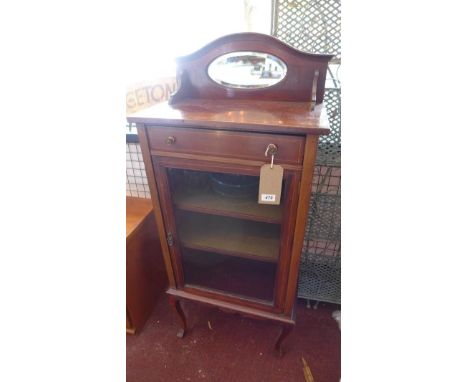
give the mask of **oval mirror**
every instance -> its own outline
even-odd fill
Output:
[[[268,53],[244,51],[238,51],[225,54],[218,57],[209,64],[208,71],[208,75],[212,80],[221,85],[232,88],[239,88],[246,89],[270,87],[280,82],[286,76],[287,68],[286,64],[279,58]]]

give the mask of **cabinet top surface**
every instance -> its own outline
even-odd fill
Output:
[[[127,197],[126,202],[126,235],[127,239],[136,230],[146,217],[147,215],[151,213],[153,208],[151,200],[147,199],[139,198]]]
[[[213,129],[221,129],[300,134],[328,134],[330,130],[326,109],[323,104],[316,105],[313,111],[311,102],[268,101],[246,100],[222,100],[190,99],[171,106],[167,101],[127,116],[128,122],[149,125],[162,125],[186,127],[191,126]]]

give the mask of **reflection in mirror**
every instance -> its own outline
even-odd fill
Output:
[[[217,83],[226,87],[247,89],[268,87],[277,84],[286,76],[287,68],[286,64],[279,58],[269,54],[259,52],[239,51],[222,55],[212,61],[208,68],[208,74],[211,79]]]

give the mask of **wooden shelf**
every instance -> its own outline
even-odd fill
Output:
[[[181,213],[178,215],[179,227],[179,233],[182,246],[188,248],[218,253],[226,255],[240,257],[269,262],[277,262],[280,245],[280,226],[270,224],[210,215],[190,213]]]
[[[174,202],[177,208],[181,210],[205,213],[210,214],[250,220],[254,221],[281,224],[282,220],[282,206],[259,204],[256,199],[236,199],[222,196],[209,189],[207,190],[194,193],[189,193],[185,191],[176,191],[173,197]]]

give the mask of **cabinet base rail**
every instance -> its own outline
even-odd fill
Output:
[[[182,325],[177,333],[177,337],[183,338],[188,329],[186,316],[180,303],[181,300],[188,300],[198,302],[209,306],[218,308],[224,312],[237,313],[255,319],[265,319],[274,321],[282,324],[281,331],[275,343],[274,349],[279,357],[284,356],[283,343],[286,338],[291,332],[295,324],[295,309],[290,317],[267,312],[253,308],[241,306],[227,302],[221,301],[214,299],[196,295],[179,290],[170,288],[165,292],[169,294],[169,303],[174,309]]]

